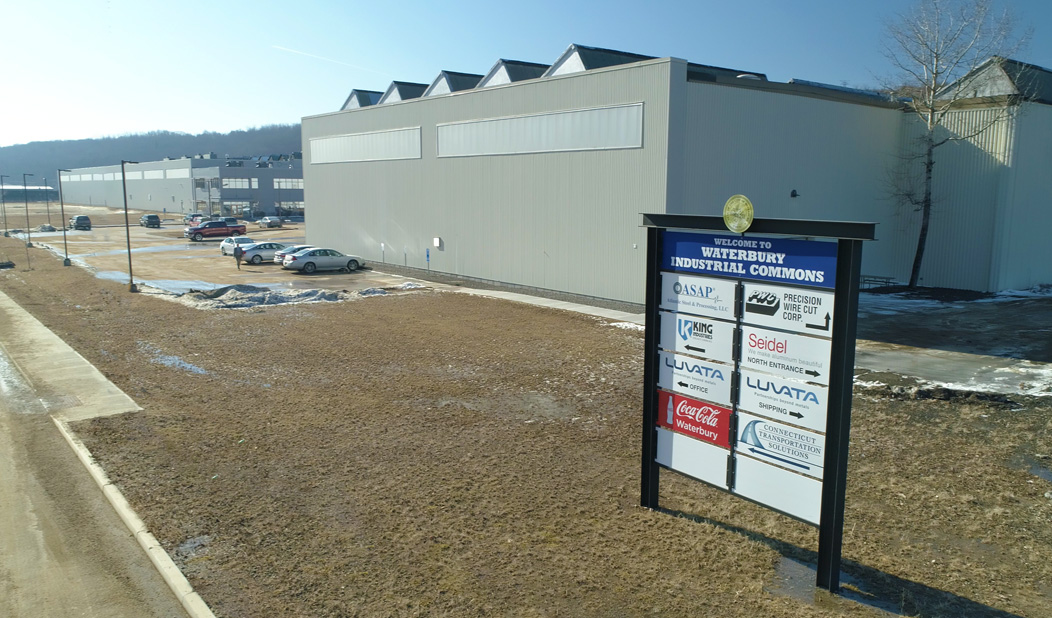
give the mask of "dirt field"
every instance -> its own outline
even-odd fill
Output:
[[[1052,401],[979,397],[943,392],[940,399],[898,398],[881,389],[855,392],[844,549],[847,597],[786,595],[779,573],[787,559],[814,561],[817,530],[671,473],[662,473],[662,513],[639,508],[639,455],[642,379],[642,335],[589,317],[500,301],[424,290],[348,302],[203,312],[95,278],[33,248],[33,270],[0,270],[0,289],[54,330],[140,404],[144,412],[76,424],[75,428],[216,614],[223,617],[286,616],[874,616],[880,612],[858,598],[910,616],[1052,616]],[[0,238],[0,255],[25,252],[17,239]]]

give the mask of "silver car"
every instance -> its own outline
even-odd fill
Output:
[[[300,244],[302,245],[290,245],[276,252],[273,259],[276,264],[282,265],[286,255],[298,252],[305,249],[314,248],[313,245]]]
[[[276,253],[288,246],[284,244],[272,242],[262,242],[243,247],[244,251],[243,260],[256,266],[264,261],[273,261]]]
[[[286,255],[283,262],[283,268],[293,270],[299,270],[308,274],[321,270],[346,270],[351,273],[364,265],[364,260],[357,256],[344,254],[334,249],[321,248],[303,249],[296,253]]]
[[[221,255],[233,255],[235,245],[236,246],[241,246],[243,249],[249,245],[257,243],[257,242],[246,236],[233,236],[224,239],[220,245]]]

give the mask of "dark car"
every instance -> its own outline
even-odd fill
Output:
[[[92,227],[91,221],[89,217],[84,215],[77,215],[79,216],[74,216],[69,219],[69,229],[77,230],[81,229],[90,231]]]
[[[161,224],[161,221],[159,216],[155,214],[146,214],[141,217],[139,222],[140,226],[149,227],[153,227],[160,228]]]

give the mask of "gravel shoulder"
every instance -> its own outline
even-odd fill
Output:
[[[1047,474],[1052,447],[1052,407],[1047,398],[1004,398],[886,388],[856,391],[844,547],[847,597],[818,594],[805,600],[779,593],[779,567],[786,558],[813,561],[818,539],[815,529],[670,473],[662,473],[662,512],[639,508],[639,455],[643,335],[587,316],[427,289],[340,302],[205,311],[135,293],[37,252],[31,270],[0,270],[0,288],[59,335],[144,408],[142,412],[82,422],[72,426],[218,616],[774,616],[879,616],[872,602],[909,616],[1052,616],[1052,485]],[[18,241],[0,237],[0,250],[17,256]]]

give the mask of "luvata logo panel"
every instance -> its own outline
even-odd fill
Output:
[[[821,479],[823,475],[825,438],[823,435],[739,412],[738,419],[738,442],[736,450],[766,462],[813,477]]]
[[[732,320],[736,318],[735,307],[737,282],[722,279],[692,276],[666,272],[661,273],[662,289],[660,308],[663,309]]]
[[[729,448],[729,431],[731,410],[725,407],[708,403],[659,390],[658,425],[718,446]]]
[[[832,319],[835,294],[804,288],[761,284],[746,282],[743,285],[745,302],[742,318],[743,322],[760,326],[779,329],[816,336],[831,337],[832,329]]]
[[[829,379],[831,343],[829,339],[818,339],[746,326],[741,328],[741,367],[755,369],[782,377],[828,385]]]
[[[731,405],[732,378],[732,366],[707,362],[702,360],[661,351],[659,357],[658,387],[709,401],[726,405]]]
[[[784,379],[768,374],[742,369],[739,376],[739,409],[825,433],[828,405],[828,387]]]
[[[733,363],[735,328],[733,323],[680,313],[660,312],[660,329],[659,346],[664,349],[720,362]]]

